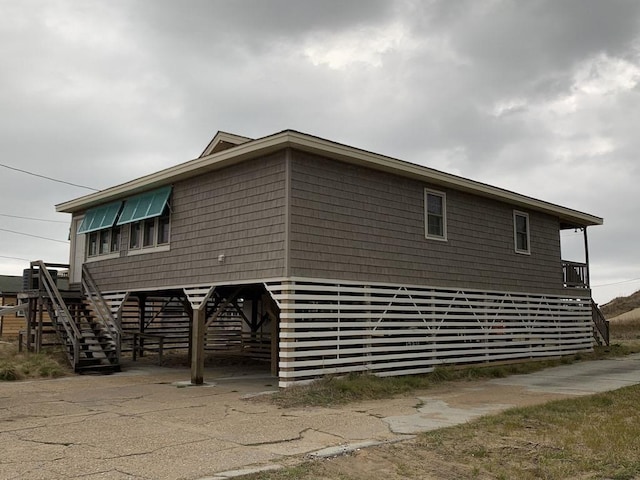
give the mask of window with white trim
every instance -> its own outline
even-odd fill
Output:
[[[131,197],[124,201],[119,201],[93,208],[87,211],[78,229],[78,234],[87,234],[86,259],[101,259],[119,256],[121,236],[123,225],[129,224],[129,250],[130,254],[145,253],[160,249],[168,250],[169,246],[170,218],[170,210],[168,202],[172,190],[172,186],[166,186],[155,190]]]
[[[515,211],[513,212],[514,234],[514,245],[516,253],[526,254],[530,254],[530,238],[529,215],[523,212]]]
[[[88,258],[112,254],[119,252],[120,242],[120,227],[116,227],[90,232],[87,235],[87,256]]]
[[[446,215],[446,194],[443,192],[425,189],[425,236],[430,239],[447,240]]]
[[[170,221],[170,214],[168,205],[160,216],[130,223],[129,240],[129,246],[130,250],[138,251],[166,246],[169,244]]]

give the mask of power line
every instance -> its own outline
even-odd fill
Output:
[[[17,168],[0,163],[0,166],[5,168],[23,173],[52,181],[69,185],[77,187],[95,191],[100,191],[94,188],[65,181],[57,179],[43,175],[38,174],[28,171]]]
[[[30,260],[24,258],[9,256],[0,255],[0,258],[12,259],[25,261],[30,262]]]
[[[608,286],[616,285],[620,284],[629,283],[637,281],[640,281],[640,278],[634,278],[636,279],[631,279],[622,281],[604,284],[596,285],[591,286],[591,288],[601,287]]]
[[[70,222],[66,221],[63,221],[44,219],[29,217],[14,215],[0,213],[0,216],[13,218],[30,220],[47,222],[60,223],[68,224]]]
[[[65,241],[46,237],[30,234],[6,229],[0,228],[0,231],[2,231],[31,237],[48,240],[63,243],[67,243],[70,241]]]

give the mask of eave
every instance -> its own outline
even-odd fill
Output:
[[[459,190],[505,202],[517,207],[538,211],[557,216],[563,225],[573,227],[601,225],[604,219],[596,216],[550,203],[486,184],[386,156],[370,152],[291,130],[287,130],[255,140],[248,140],[236,146],[189,161],[113,187],[56,205],[56,211],[68,213],[78,212],[97,205],[209,172],[287,148],[291,148],[382,171],[411,178],[441,187]],[[238,140],[247,138],[236,136]]]

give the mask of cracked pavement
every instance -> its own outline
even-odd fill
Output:
[[[211,369],[206,372],[209,384],[201,387],[184,387],[189,370],[134,365],[123,373],[107,376],[79,376],[50,380],[0,383],[0,479],[56,479],[61,478],[105,479],[198,479],[220,472],[257,464],[280,463],[288,459],[330,446],[373,439],[383,441],[398,437],[376,416],[362,409],[344,414],[344,408],[282,409],[265,402],[242,399],[260,392],[276,390],[277,380],[264,372],[248,371],[233,367]]]
[[[277,380],[266,372],[239,366],[206,369],[205,376],[208,384],[198,387],[184,386],[189,370],[131,364],[121,373],[108,376],[77,376],[51,380],[0,383],[0,480],[11,479],[209,479],[228,478],[249,468],[262,469],[294,464],[309,456],[326,456],[347,452],[351,449],[405,440],[420,432],[461,423],[514,406],[530,405],[568,396],[583,395],[640,383],[640,358],[638,354],[619,359],[576,363],[536,373],[491,380],[452,383],[393,399],[363,402],[332,408],[281,409],[267,402],[250,400],[256,394],[276,390]]]

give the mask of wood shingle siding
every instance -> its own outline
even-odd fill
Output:
[[[285,168],[284,153],[280,152],[263,158],[256,159],[175,183],[171,199],[170,251],[127,256],[128,227],[123,228],[120,258],[94,261],[88,264],[92,274],[102,290],[128,290],[231,281],[284,275],[284,234]],[[220,254],[226,256],[223,263],[217,262]]]
[[[513,235],[513,207],[505,203],[458,191],[438,188],[447,194],[447,219],[448,241],[425,239],[424,210],[424,188],[437,188],[422,182],[294,151],[291,175],[291,204],[290,263],[293,276],[401,283],[532,292],[563,293],[559,230],[559,220],[554,216],[530,211],[531,255],[515,254]]]

